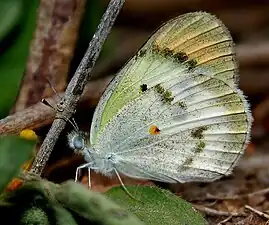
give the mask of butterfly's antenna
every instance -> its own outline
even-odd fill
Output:
[[[58,98],[58,100],[61,100],[61,98],[58,92],[53,85],[51,81],[47,78],[47,82],[48,82],[51,88],[55,94]]]
[[[71,120],[67,118],[65,118],[72,126],[73,127],[75,131],[79,131],[78,125],[76,123],[73,117]],[[41,102],[45,105],[55,110],[56,111],[57,111],[55,107],[50,104],[46,99],[42,99]]]
[[[41,102],[45,105],[55,110],[55,106],[54,108],[47,100],[43,98],[42,100],[41,98]]]
[[[55,88],[51,81],[48,78],[46,79],[50,86],[53,91],[57,97],[60,102],[61,98],[58,92]],[[66,118],[65,119],[71,124],[75,131],[79,131],[79,128],[73,117],[72,116],[71,120]],[[56,111],[57,111],[56,108],[51,105],[46,99],[42,99],[41,102],[47,106],[51,107],[52,108]]]
[[[71,121],[68,121],[74,123],[72,125],[76,131],[79,131],[79,128],[74,118],[72,116]]]
[[[128,195],[133,199],[137,201],[141,201],[137,199],[128,191],[128,190],[124,184],[117,170],[115,169],[117,168],[114,168],[115,174],[116,172],[117,177],[119,180],[121,185]]]

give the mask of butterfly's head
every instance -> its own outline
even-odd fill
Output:
[[[75,151],[77,153],[83,154],[83,152],[85,148],[88,143],[89,138],[86,132],[78,131],[72,131],[67,135],[68,143],[69,147]]]

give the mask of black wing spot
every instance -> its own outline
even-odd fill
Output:
[[[139,86],[141,87],[140,88],[141,92],[143,92],[147,91],[148,87],[147,88],[147,84],[143,84]]]

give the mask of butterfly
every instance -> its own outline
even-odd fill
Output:
[[[134,178],[151,180],[170,183],[197,181],[202,182],[209,182],[230,174],[243,154],[250,138],[252,119],[250,108],[246,98],[238,87],[238,69],[233,40],[228,30],[222,22],[213,15],[205,12],[194,12],[181,15],[167,22],[158,29],[116,75],[103,94],[95,110],[90,131],[90,137],[86,137],[84,133],[79,131],[73,131],[68,136],[68,141],[71,148],[84,155],[86,163],[77,168],[76,175],[76,181],[81,168],[88,168],[89,172],[93,170],[107,176],[117,175],[120,180],[120,174]]]

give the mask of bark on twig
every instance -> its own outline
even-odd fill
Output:
[[[205,213],[206,215],[215,216],[236,216],[240,217],[243,216],[247,216],[247,214],[242,212],[231,212],[221,211],[214,209],[210,208],[200,205],[193,205],[193,207],[201,212]]]
[[[258,210],[253,208],[254,207],[248,206],[250,205],[245,205],[245,208],[258,215],[268,220],[269,220],[269,215]]]

